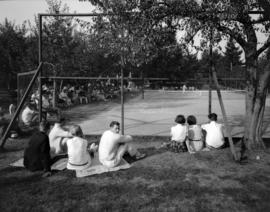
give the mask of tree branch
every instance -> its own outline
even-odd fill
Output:
[[[270,1],[268,0],[258,0],[259,6],[263,8],[264,12],[264,18],[268,19],[270,22]]]
[[[256,55],[257,56],[258,56],[264,51],[268,48],[270,47],[270,35],[267,40],[262,47],[257,50]]]
[[[269,21],[267,18],[263,17],[264,18],[260,18],[256,20],[250,22],[254,25],[255,24],[260,24],[264,22]]]
[[[223,32],[229,35],[235,39],[242,47],[244,49],[245,46],[246,48],[247,42],[243,38],[240,33],[235,32],[227,27],[223,26],[218,23],[215,24],[215,25],[217,29],[218,30]]]

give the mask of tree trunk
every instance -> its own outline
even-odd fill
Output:
[[[265,103],[267,92],[267,86],[270,80],[270,76],[269,65],[268,65],[265,72],[260,76],[259,80],[258,80],[256,67],[254,66],[247,67],[247,71],[248,77],[247,81],[246,102],[246,121],[244,137],[245,137],[245,144],[249,150],[254,149],[261,149],[265,148],[262,138],[262,128]]]

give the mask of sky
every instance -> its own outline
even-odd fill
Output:
[[[20,25],[26,20],[30,20],[30,22],[34,23],[34,17],[39,13],[45,13],[48,8],[48,6],[45,0],[0,0],[0,24],[1,22],[2,24],[6,17],[7,19],[16,22],[14,23]],[[62,0],[62,3],[67,5],[70,9],[70,13],[91,13],[94,9],[92,5],[87,1],[83,0]],[[258,34],[258,38],[259,42],[264,42],[266,37],[262,34]],[[222,41],[220,45],[224,51],[225,44],[226,42]],[[195,45],[197,42],[199,46],[199,38],[195,40]],[[259,43],[258,47],[262,45],[260,44]]]
[[[45,13],[48,8],[48,6],[45,0],[0,0],[0,21],[2,24],[6,17],[7,19],[16,22],[14,23],[20,25],[26,20],[30,20],[33,24],[34,22],[34,16],[38,14],[39,13]],[[67,4],[70,9],[70,13],[72,13],[76,11],[78,13],[90,13],[93,9],[92,5],[88,2],[87,1],[75,0],[62,0],[62,4]]]

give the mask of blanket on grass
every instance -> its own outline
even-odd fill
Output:
[[[77,170],[76,173],[76,177],[80,178],[81,177],[91,176],[92,175],[99,174],[107,172],[117,171],[123,169],[127,169],[131,167],[131,165],[123,159],[121,161],[119,165],[115,167],[111,168],[104,166],[100,163],[98,157],[95,156],[92,160],[92,162],[91,166],[86,169],[82,170]]]
[[[131,165],[123,159],[122,160],[120,164],[116,167],[110,168],[103,166],[99,161],[98,156],[96,156],[92,159],[92,163],[91,166],[84,170],[77,170],[76,173],[76,177],[84,177],[107,172],[117,171],[123,169],[127,169],[131,167]],[[68,158],[62,158],[58,160],[51,166],[52,171],[53,170],[55,170],[60,171],[66,169],[68,160]],[[23,162],[23,158],[20,159],[10,164],[10,166],[19,167],[24,167]]]

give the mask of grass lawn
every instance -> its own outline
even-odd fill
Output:
[[[257,152],[249,157],[248,164],[240,165],[234,162],[228,148],[221,150],[209,152],[202,152],[191,155],[187,153],[178,154],[155,148],[168,138],[162,137],[136,137],[138,147],[149,156],[145,159],[135,162],[130,169],[82,178],[76,178],[74,172],[66,170],[54,173],[50,178],[42,178],[40,173],[31,173],[22,168],[9,167],[8,164],[22,157],[26,139],[7,141],[6,146],[8,151],[0,154],[0,211],[208,211],[270,211],[270,150],[268,149],[264,152]],[[96,135],[90,139],[99,139]],[[258,154],[260,159],[255,159]]]

